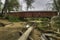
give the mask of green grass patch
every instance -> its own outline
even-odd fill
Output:
[[[19,17],[9,16],[7,16],[6,19],[7,19],[11,22],[19,22],[20,21]]]

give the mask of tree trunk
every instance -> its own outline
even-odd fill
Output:
[[[60,15],[60,9],[59,11],[59,17]]]
[[[56,9],[58,12],[58,16],[60,16],[60,10],[58,6],[59,6],[56,1],[57,0],[54,0],[54,2]]]
[[[5,0],[5,3],[3,8],[2,11],[3,18],[5,18],[7,15],[7,10],[8,4],[8,0]]]

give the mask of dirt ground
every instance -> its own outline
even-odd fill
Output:
[[[35,29],[34,29],[31,34],[30,36],[34,39],[32,40],[41,40],[41,37],[40,39],[41,35],[41,32],[39,30]]]
[[[16,40],[22,35],[21,32],[25,33],[24,32],[28,29],[24,26],[26,26],[27,22],[9,22],[9,21],[4,19],[0,19],[0,40]],[[41,33],[36,27],[31,33],[29,36],[34,40],[41,40]],[[30,38],[26,39],[29,40],[29,39]],[[46,30],[47,30],[47,29],[46,28]]]
[[[20,31],[24,30],[25,31],[24,29],[26,25],[27,22],[10,22],[7,20],[1,20],[0,18],[0,23],[3,23],[4,25],[5,26],[0,26],[0,40],[17,40],[21,35],[20,36]],[[31,33],[31,35],[30,35],[33,39],[34,40],[40,40],[40,35],[41,35],[40,31],[39,31],[36,29],[34,29]],[[36,37],[37,37],[37,38],[36,39]]]
[[[5,26],[0,26],[0,40],[16,40],[20,37],[19,32],[20,31],[24,28],[25,24],[25,22],[10,22],[7,20],[1,20],[0,18],[0,25],[3,24]]]

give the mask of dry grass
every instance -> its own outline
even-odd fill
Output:
[[[20,36],[19,35],[19,31],[21,31],[21,28],[0,28],[0,40],[17,40]]]
[[[40,39],[41,35],[41,34],[39,30],[35,29],[34,29],[31,34],[30,36],[35,40],[41,40],[41,37]]]
[[[9,22],[8,20],[4,20],[0,19],[0,23],[2,23],[6,25],[4,27],[0,27],[0,40],[16,40],[20,37],[19,33],[22,29],[23,31],[24,25],[25,27],[25,22]]]
[[[0,19],[0,23],[6,24],[10,24],[12,22],[9,22],[9,21],[5,19],[4,21],[4,19]]]

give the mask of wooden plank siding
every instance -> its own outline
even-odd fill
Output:
[[[28,11],[24,12],[15,12],[7,13],[12,16],[23,17],[50,17],[58,15],[57,14],[57,12],[55,11]]]

